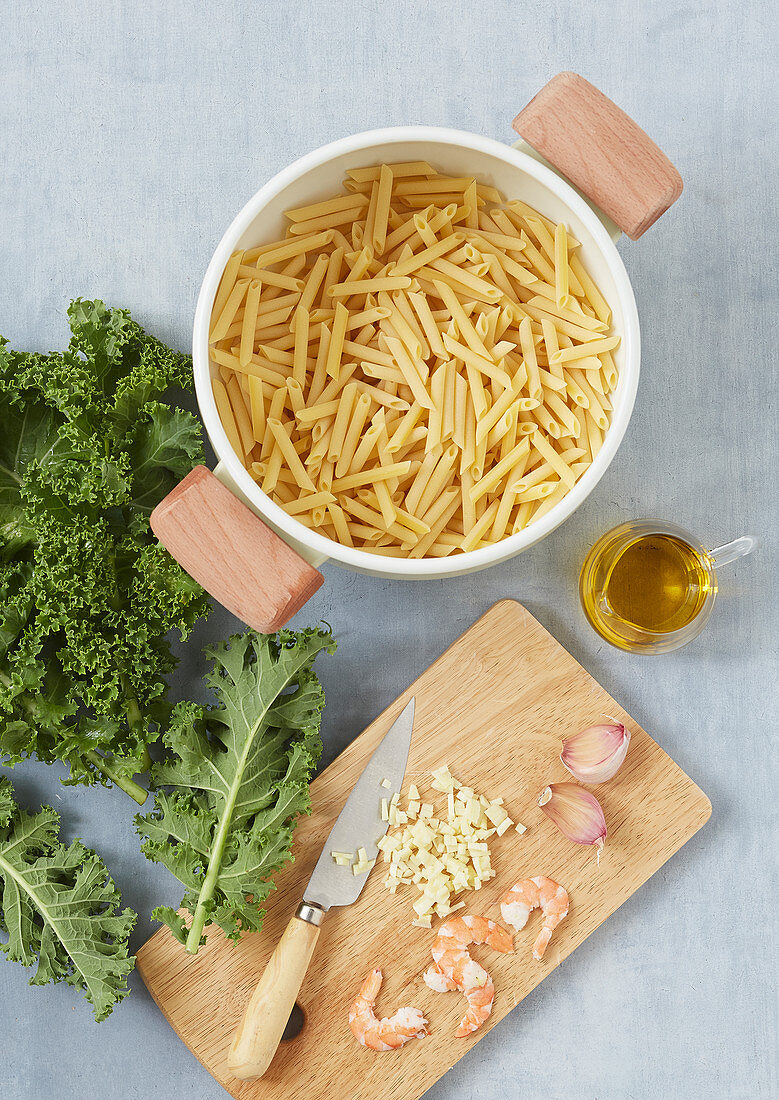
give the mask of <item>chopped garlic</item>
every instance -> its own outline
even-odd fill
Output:
[[[389,789],[391,786],[391,782],[386,777],[381,780],[380,786],[385,789]]]
[[[399,885],[409,883],[420,892],[412,907],[419,927],[428,927],[432,915],[444,917],[464,907],[465,902],[455,900],[457,895],[466,890],[477,890],[496,875],[490,859],[488,840],[497,834],[501,836],[514,824],[500,799],[490,799],[463,785],[444,766],[433,771],[430,787],[446,796],[446,805],[437,811],[433,801],[425,802],[417,785],[410,785],[406,803],[402,807],[397,793],[392,796],[388,806],[388,820],[393,831],[377,844],[390,870],[384,880],[387,888],[394,893]]]
[[[389,822],[389,807],[387,798],[381,798],[381,817],[382,821]]]
[[[527,827],[521,823],[517,823],[515,827],[516,832],[521,834],[526,831]]]
[[[485,810],[487,818],[496,826],[498,826],[509,817],[508,813],[500,806],[491,806]]]

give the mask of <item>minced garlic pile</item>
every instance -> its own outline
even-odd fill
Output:
[[[417,885],[421,896],[413,905],[416,916],[413,926],[430,928],[432,916],[444,917],[464,907],[464,901],[452,903],[454,896],[465,890],[477,890],[496,874],[491,865],[488,841],[494,835],[502,836],[514,823],[503,806],[503,798],[490,800],[459,782],[445,766],[432,772],[432,789],[447,796],[446,812],[437,812],[433,803],[424,801],[415,785],[411,785],[405,807],[400,807],[398,793],[382,800],[382,816],[394,829],[377,843],[384,862],[390,864],[385,884],[393,895],[401,884]],[[526,828],[518,823],[516,831],[522,833]]]

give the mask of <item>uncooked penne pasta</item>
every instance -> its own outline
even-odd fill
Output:
[[[619,335],[611,326],[611,309],[589,274],[569,227],[471,177],[442,174],[425,162],[361,166],[347,173],[342,194],[325,196],[287,211],[287,237],[235,252],[228,261],[214,299],[209,338],[215,404],[230,443],[254,481],[298,522],[346,546],[385,556],[443,557],[484,547],[524,529],[562,500],[596,457],[611,422],[612,394],[618,385]]]

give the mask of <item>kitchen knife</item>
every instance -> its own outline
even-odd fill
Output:
[[[355,852],[364,847],[370,860],[378,855],[377,843],[388,829],[388,822],[381,819],[381,799],[401,790],[411,741],[415,704],[413,697],[390,728],[374,752],[349,796],[329,835],[304,893],[303,901],[289,923],[252,995],[233,1040],[228,1057],[228,1066],[233,1075],[241,1079],[261,1077],[270,1065],[294,1005],[317,941],[324,916],[331,907],[348,905],[357,900],[368,877],[368,870],[356,876],[350,866],[339,866],[333,860],[331,851]]]

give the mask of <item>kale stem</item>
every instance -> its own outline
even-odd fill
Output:
[[[132,798],[140,805],[144,804],[148,796],[148,791],[132,780],[122,775],[117,769],[113,768],[109,761],[94,750],[89,750],[83,754],[85,759],[92,763],[94,767]]]
[[[125,672],[120,672],[120,679],[125,698],[125,712],[130,729],[135,730],[142,734],[142,714],[136,696],[129,686]],[[144,738],[142,753],[138,767],[138,772],[147,772],[151,766],[151,759],[147,745]]]
[[[151,757],[149,752],[148,745],[144,744],[143,750],[138,769],[139,772],[148,772],[151,766]]]

